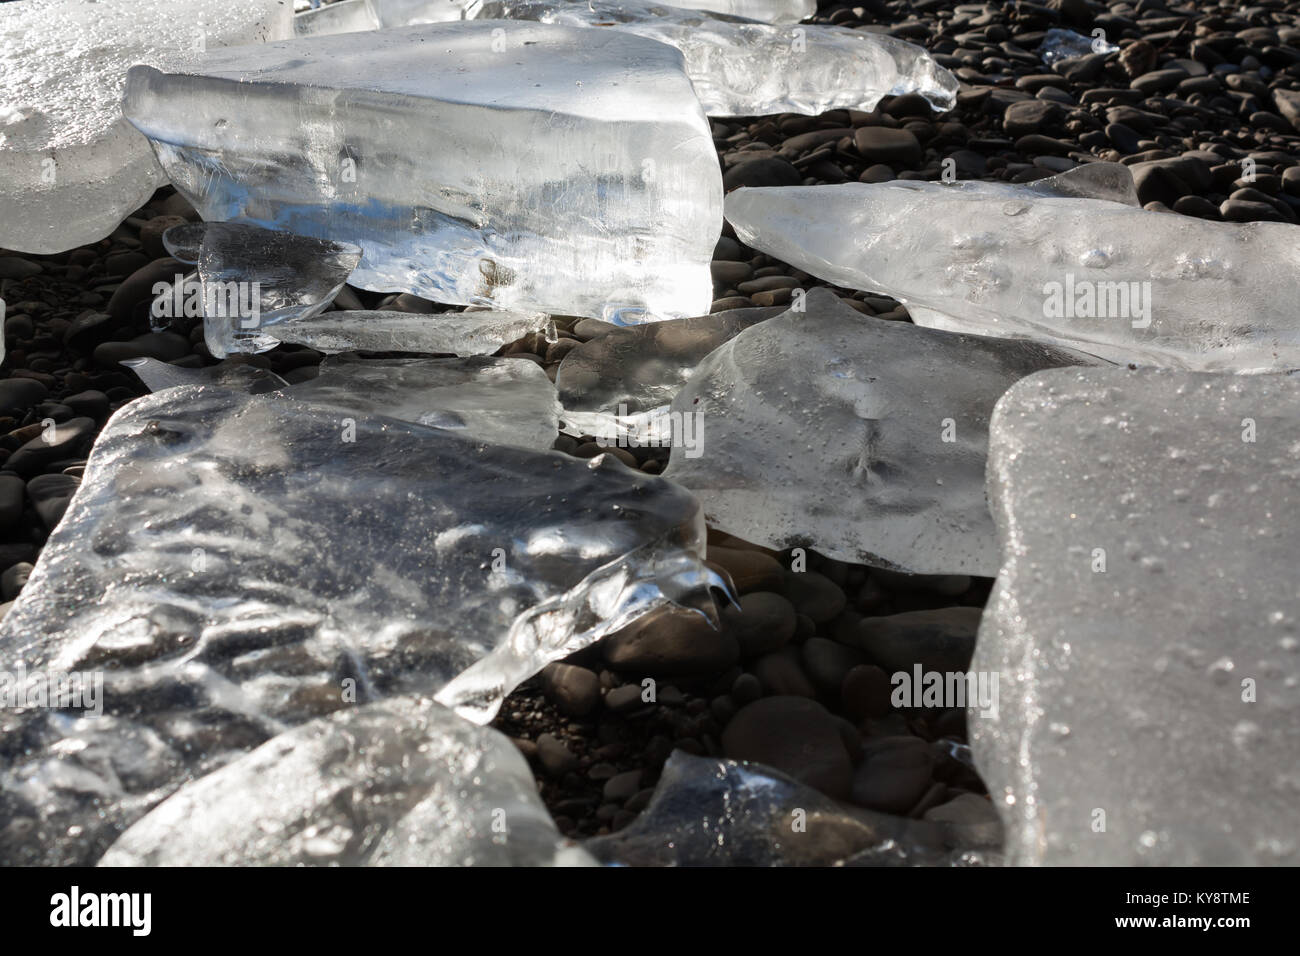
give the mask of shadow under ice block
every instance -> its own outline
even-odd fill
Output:
[[[344,35],[320,36],[212,53],[176,74],[145,67],[130,71],[124,102],[125,115],[147,135],[171,180],[207,220],[235,220],[362,246],[364,256],[350,282],[371,290],[409,292],[439,301],[595,316],[626,324],[705,313],[711,301],[710,258],[722,224],[722,182],[709,127],[675,48],[626,34],[521,22],[473,21]]]

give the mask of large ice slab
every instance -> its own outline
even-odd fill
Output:
[[[350,705],[404,695],[431,696],[475,722],[487,722],[507,692],[543,666],[675,599],[715,613],[705,588],[718,579],[703,567],[704,526],[697,502],[672,483],[628,469],[608,455],[590,460],[464,440],[444,430],[321,406],[276,394],[249,396],[207,385],[171,388],[129,403],[110,420],[94,448],[81,486],[22,592],[0,624],[0,654],[8,671],[101,675],[103,716],[69,708],[4,709],[0,730],[0,805],[9,824],[0,831],[0,857],[10,862],[92,863],[126,827],[188,780],[211,771],[294,726]]]
[[[449,353],[465,355],[488,354],[533,332],[554,333],[554,323],[546,313],[473,309],[460,312],[447,312],[429,315],[395,311],[334,311],[266,327],[266,334],[285,342],[307,345],[326,354],[357,350]]]
[[[721,225],[722,183],[709,128],[676,49],[626,33],[496,21],[441,24],[359,34],[306,37],[275,44],[209,53],[194,65],[169,73],[146,67],[130,71],[124,113],[149,137],[169,177],[207,220],[237,220],[360,245],[365,252],[351,283],[368,289],[411,292],[439,301],[610,318],[621,323],[701,314],[712,300],[709,262]]]
[[[298,400],[336,407],[353,413],[380,415],[443,429],[475,440],[545,450],[554,444],[558,429],[560,408],[555,388],[544,370],[530,359],[483,357],[428,359],[361,359],[353,357],[331,357],[322,362],[317,378],[286,388],[282,393]]]
[[[587,854],[561,837],[539,798],[531,771],[514,745],[498,731],[471,724],[436,703],[407,697],[343,710],[280,734],[245,756],[181,788],[123,834],[99,862],[105,866],[530,866],[595,863]]]
[[[882,814],[842,804],[770,767],[752,763],[695,756],[676,749],[665,764],[650,804],[635,822],[617,833],[585,841],[584,848],[602,862],[642,866],[967,865],[991,861],[999,833],[996,827],[935,823]]]
[[[1095,362],[1087,356],[1032,343],[956,334],[862,316],[824,288],[807,293],[804,313],[792,310],[747,329],[710,354],[672,402],[671,415],[693,417],[697,451],[675,444],[665,475],[689,489],[703,505],[710,525],[762,546],[779,550],[804,545],[834,559],[919,573],[995,575],[998,565],[998,544],[983,492],[988,419],[996,400],[1018,379],[1040,369]]]
[[[712,116],[743,116],[795,112],[814,116],[839,107],[871,111],[884,96],[918,92],[939,111],[953,108],[959,81],[919,46],[885,35],[826,25],[776,26],[676,7],[647,0],[593,0],[577,3],[560,0],[489,0],[477,8],[476,18],[532,20],[568,26],[615,29],[669,44],[682,52],[688,73],[706,113]]]
[[[126,71],[135,63],[173,70],[196,58],[202,49],[282,39],[291,35],[292,7],[280,0],[27,0],[0,4],[0,140],[0,247],[29,253],[52,254],[102,239],[167,180],[145,141],[123,117],[120,104]]]
[[[1133,196],[1129,171],[1111,164],[1092,164],[1028,185],[920,182],[739,189],[726,197],[727,216],[742,241],[825,280],[851,288],[885,293],[903,301],[917,324],[987,335],[1023,337],[1082,349],[1112,361],[1209,371],[1256,371],[1300,368],[1300,318],[1293,305],[1300,297],[1300,229],[1287,223],[1231,224],[1148,211],[1112,199]]]
[[[664,428],[672,399],[710,352],[751,325],[786,311],[782,306],[731,310],[709,315],[612,330],[571,349],[560,363],[555,382],[563,409],[563,421],[567,431],[618,440],[671,438],[671,426]]]
[[[1294,572],[1300,544],[1300,376],[1226,376],[1156,370],[1072,369],[1041,373],[1018,384],[998,403],[991,428],[988,488],[1004,548],[1004,562],[980,631],[973,669],[998,673],[1001,702],[996,719],[968,714],[977,765],[1008,829],[1007,857],[1018,864],[1203,866],[1300,863],[1300,597]]]

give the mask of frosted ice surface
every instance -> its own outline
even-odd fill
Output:
[[[24,0],[0,5],[0,86],[5,95],[0,107],[0,247],[39,255],[55,253],[102,239],[167,180],[143,138],[123,117],[120,102],[126,70],[135,63],[173,69],[197,56],[197,49],[255,43],[291,36],[291,6],[278,0]]]
[[[988,847],[997,829],[985,826],[939,824],[887,815],[841,804],[774,769],[759,764],[696,756],[676,749],[666,762],[652,800],[636,821],[612,835],[585,840],[583,847],[602,862],[641,866],[825,866],[843,864],[870,854],[872,865],[949,864],[955,851]]]
[[[1111,164],[1092,164],[1028,186],[978,183],[901,182],[735,190],[726,197],[727,217],[743,242],[830,282],[851,288],[887,293],[905,303],[916,324],[986,335],[1021,337],[1073,347],[1118,362],[1207,371],[1266,371],[1300,367],[1300,318],[1293,306],[1300,297],[1300,250],[1291,224],[1258,222],[1237,225],[1149,211],[1110,199],[1129,194],[1128,173]]]
[[[295,36],[314,36],[356,32],[377,29],[379,24],[369,0],[342,0],[344,1],[297,13],[293,22]]]
[[[572,349],[560,363],[555,382],[564,409],[562,417],[567,431],[581,435],[659,440],[672,434],[664,427],[671,400],[706,356],[724,342],[755,323],[786,311],[784,306],[731,310],[708,315],[612,330]]]
[[[1016,864],[1204,866],[1300,863],[1300,603],[1295,572],[1300,530],[1300,376],[1224,376],[1163,370],[1069,369],[1036,375],[1014,386],[996,407],[991,428],[989,478],[991,504],[1003,542],[1004,563],[981,626],[973,669],[999,673],[1000,705],[996,719],[968,715],[977,764],[1008,829],[1007,857]]]
[[[70,509],[46,545],[27,585],[0,625],[0,657],[6,668],[103,675],[102,717],[40,707],[5,710],[0,737],[0,801],[10,825],[0,831],[0,856],[10,862],[87,863],[96,860],[122,830],[187,781],[234,759],[286,730],[343,707],[350,692],[360,704],[400,695],[432,696],[478,723],[488,722],[505,693],[542,667],[674,599],[715,615],[706,588],[718,580],[703,566],[704,526],[697,502],[673,483],[628,469],[608,455],[584,462],[564,455],[468,441],[440,429],[318,406],[281,395],[249,396],[211,386],[183,386],[140,398],[119,410],[101,433]]]
[[[497,357],[372,359],[333,357],[325,359],[316,378],[288,387],[283,394],[299,400],[336,407],[359,414],[381,415],[452,431],[470,439],[544,450],[551,448],[556,439],[560,409],[555,390],[545,371],[532,360]]]
[[[259,394],[285,388],[289,383],[271,370],[243,364],[222,364],[194,369],[174,365],[151,358],[142,357],[124,360],[120,364],[130,369],[151,392],[183,385],[216,385],[249,394]]]
[[[721,224],[722,180],[708,125],[675,49],[636,36],[531,23],[474,21],[310,38],[211,53],[183,71],[131,70],[124,100],[124,113],[149,137],[169,177],[207,220],[237,220],[360,245],[365,254],[351,282],[367,289],[410,292],[440,301],[610,318],[620,323],[701,314],[711,302],[709,263]]]
[[[204,312],[204,339],[210,353],[218,359],[236,352],[264,352],[281,343],[264,332],[267,325],[313,316],[329,306],[359,261],[361,252],[358,246],[238,223],[218,222],[189,224],[168,229],[163,238],[165,247],[179,261],[197,264]]]
[[[862,316],[824,288],[807,293],[803,314],[792,310],[747,329],[711,353],[672,402],[672,415],[693,416],[700,446],[696,458],[674,445],[665,475],[691,491],[702,503],[710,525],[774,550],[806,545],[833,559],[919,573],[995,575],[998,565],[997,541],[983,491],[988,418],[998,397],[1019,378],[1041,369],[1096,361],[1086,356],[1033,343],[956,334]]]
[[[923,48],[889,36],[826,25],[778,26],[729,18],[652,2],[608,0],[574,3],[563,0],[490,0],[477,9],[477,18],[532,20],[574,27],[612,28],[672,45],[682,52],[689,75],[706,113],[712,116],[745,116],[792,112],[817,115],[836,108],[871,110],[886,95],[920,92],[938,110],[952,109],[959,83],[950,72],[937,64]]]
[[[268,327],[265,332],[281,341],[307,345],[327,354],[355,350],[471,354],[488,354],[533,332],[553,331],[553,322],[545,313],[492,310],[482,309],[426,315],[395,311],[335,311]]]
[[[1085,56],[1094,53],[1110,53],[1116,51],[1120,48],[1105,40],[1104,36],[1084,36],[1072,30],[1061,28],[1052,28],[1047,31],[1043,41],[1037,51],[1047,66],[1053,66],[1058,62]]]
[[[181,788],[123,834],[99,862],[105,866],[426,866],[594,864],[590,856],[560,836],[540,798],[526,761],[502,733],[467,722],[437,703],[401,697],[388,701],[350,707],[278,735],[237,760]]]
[[[772,23],[793,23],[809,18],[816,13],[817,5],[816,0],[692,0],[688,3],[684,1],[674,6]]]

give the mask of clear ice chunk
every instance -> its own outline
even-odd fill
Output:
[[[404,695],[432,697],[478,724],[490,720],[505,693],[544,666],[675,600],[716,621],[710,588],[720,580],[703,565],[704,525],[698,504],[676,484],[630,470],[608,454],[591,460],[465,440],[449,432],[380,416],[356,415],[275,394],[249,396],[210,386],[182,386],[137,399],[113,416],[95,445],[78,491],[19,597],[0,623],[0,656],[7,670],[102,677],[101,717],[75,707],[6,709],[0,728],[0,802],[10,825],[0,830],[0,855],[9,862],[90,863],[129,825],[187,781],[223,765],[284,731],[344,707]]]
[[[528,765],[515,746],[500,732],[470,723],[432,701],[401,697],[335,712],[279,734],[246,755],[182,787],[127,830],[101,859],[100,866],[495,866],[594,865],[595,860],[560,835],[540,799]]]
[[[377,29],[380,25],[368,0],[343,0],[339,2],[296,13],[293,23],[295,36],[303,37],[358,32]]]
[[[804,312],[790,311],[745,330],[710,354],[673,400],[671,412],[696,439],[696,450],[674,443],[666,475],[699,498],[711,526],[768,548],[810,547],[831,558],[916,573],[995,575],[999,548],[983,491],[988,419],[996,400],[1018,379],[1040,369],[1096,362],[1087,356],[1034,343],[957,334],[863,316],[824,287],[807,293]]]
[[[540,450],[551,449],[557,437],[560,408],[555,388],[544,370],[530,359],[478,356],[466,358],[361,359],[353,357],[329,357],[322,363],[317,378],[288,387],[283,394],[296,399],[368,415],[380,415],[451,431],[471,439]]]
[[[726,196],[727,216],[741,241],[827,281],[846,287],[888,294],[904,302],[916,324],[984,335],[1027,338],[1082,350],[1115,362],[1210,371],[1256,372],[1300,368],[1300,316],[1292,306],[1300,297],[1300,248],[1293,242],[1296,227],[1279,222],[1224,223],[1149,211],[1116,199],[1133,197],[1130,172],[1113,164],[1091,164],[1031,185],[902,181],[888,183],[739,189]]]
[[[426,315],[395,311],[333,311],[268,327],[267,334],[281,341],[305,345],[326,353],[354,351],[449,353],[462,355],[489,354],[531,333],[553,330],[553,321],[545,313],[490,310],[484,309]]]
[[[709,262],[721,225],[722,183],[711,134],[677,50],[633,35],[522,22],[467,22],[317,37],[206,54],[199,62],[170,73],[144,66],[130,71],[124,113],[147,135],[170,178],[207,220],[237,220],[360,245],[365,253],[351,282],[365,289],[411,292],[437,301],[608,318],[621,324],[701,314],[712,300]]]
[[[988,492],[1003,544],[1003,564],[981,627],[972,669],[998,675],[1000,704],[995,718],[968,712],[976,763],[1007,828],[1007,858],[1012,864],[1210,866],[1300,864],[1300,599],[1294,572],[1300,532],[1300,380],[1296,375],[1223,376],[1170,370],[1095,369],[1046,371],[1014,386],[997,405],[991,427]]]
[[[664,5],[707,12],[769,23],[796,23],[813,16],[817,10],[817,0],[690,0]]]
[[[201,49],[282,39],[291,35],[291,6],[276,0],[27,0],[0,4],[0,87],[5,93],[0,108],[0,247],[28,253],[53,254],[96,241],[111,233],[124,218],[145,203],[166,180],[147,143],[123,117],[120,103],[126,71],[135,63],[173,70],[197,57]]]
[[[647,1],[594,0],[578,3],[561,0],[491,0],[475,9],[478,19],[531,20],[573,27],[610,28],[669,44],[682,51],[687,71],[706,113],[711,116],[747,116],[790,112],[817,115],[838,107],[871,111],[884,96],[916,92],[924,96],[936,110],[952,109],[959,83],[949,71],[938,65],[922,47],[889,36],[827,25],[775,26]]]
[[[842,804],[766,765],[697,756],[675,749],[666,763],[650,803],[634,823],[613,834],[584,841],[583,848],[601,862],[637,866],[764,866],[903,865],[954,865],[959,854],[992,849],[1001,835],[996,827],[930,822],[892,816]]]
[[[265,333],[265,327],[281,322],[309,318],[328,307],[358,264],[362,252],[359,246],[238,223],[216,222],[191,224],[168,230],[164,237],[165,246],[181,261],[197,263],[204,311],[204,339],[210,354],[219,359],[233,353],[258,353],[279,346],[280,340]]]
[[[555,382],[563,409],[563,426],[568,433],[620,441],[671,439],[671,419],[666,416],[673,398],[704,358],[716,348],[751,325],[786,311],[782,306],[723,311],[709,315],[615,329],[586,342],[569,351],[559,365]]]
[[[1102,36],[1084,36],[1072,30],[1064,28],[1052,28],[1047,31],[1043,41],[1037,50],[1044,64],[1050,67],[1058,62],[1081,57],[1095,53],[1105,54],[1117,51],[1119,47],[1110,43]]]
[[[151,358],[141,357],[121,361],[121,365],[131,370],[151,392],[184,385],[215,385],[250,394],[259,394],[288,387],[288,382],[270,370],[244,364],[222,364],[200,368],[186,368]]]

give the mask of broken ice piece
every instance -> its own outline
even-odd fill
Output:
[[[183,385],[215,385],[250,394],[259,394],[287,387],[288,382],[270,370],[244,364],[222,364],[200,368],[186,368],[145,357],[123,360],[120,364],[130,369],[151,392]]]
[[[666,413],[673,398],[708,353],[749,326],[785,311],[785,306],[731,310],[709,315],[612,330],[573,348],[560,363],[555,382],[564,411],[562,416],[566,431],[578,435],[591,435],[617,442],[667,443],[673,437]]]
[[[874,852],[871,863],[893,865],[948,864],[953,850],[988,846],[991,834],[989,828],[941,824],[887,815],[842,804],[774,769],[758,764],[691,755],[675,749],[666,763],[650,803],[634,823],[611,835],[586,840],[583,848],[602,862],[638,866],[827,866],[867,862],[862,856]]]
[[[649,0],[593,0],[577,4],[563,0],[490,0],[477,8],[477,19],[531,20],[573,27],[605,28],[623,31],[674,46],[683,53],[687,72],[708,116],[746,116],[794,112],[816,116],[837,107],[871,111],[884,96],[918,92],[937,110],[952,109],[959,81],[919,46],[885,35],[825,25],[777,26],[669,6]]]
[[[903,302],[917,325],[996,336],[1019,337],[1080,349],[1112,361],[1213,371],[1273,371],[1300,367],[1300,316],[1292,306],[1300,297],[1300,258],[1294,249],[1295,225],[1269,222],[1223,223],[1147,211],[1136,205],[1128,169],[1114,164],[1092,164],[1028,185],[902,181],[879,184],[737,189],[726,197],[727,216],[742,242],[836,285],[887,294]]]
[[[0,623],[3,670],[102,676],[101,717],[83,713],[94,701],[7,710],[0,728],[0,802],[11,825],[0,831],[0,846],[7,862],[90,863],[122,830],[187,781],[234,759],[287,729],[341,708],[400,695],[431,696],[477,723],[487,723],[507,692],[546,665],[674,600],[717,618],[706,589],[720,580],[703,566],[704,526],[697,502],[673,483],[630,470],[609,455],[591,460],[465,440],[445,430],[322,406],[276,394],[249,396],[211,386],[182,386],[136,399],[112,416],[92,451],[82,484],[19,597]]]
[[[824,287],[808,292],[804,312],[790,311],[750,327],[711,353],[675,397],[670,410],[684,432],[695,437],[694,448],[675,442],[665,475],[691,491],[702,503],[710,526],[776,551],[803,545],[837,560],[925,574],[995,575],[998,565],[997,541],[983,492],[988,418],[998,397],[1019,378],[1043,368],[1095,363],[1089,356],[1027,342],[961,335],[863,316]]]
[[[283,393],[298,400],[345,409],[356,414],[381,415],[452,431],[470,439],[544,450],[551,448],[556,439],[560,408],[554,387],[543,368],[528,359],[477,356],[468,358],[434,359],[364,359],[345,357],[327,357],[315,379],[291,386]]]
[[[143,205],[166,179],[144,140],[122,116],[120,101],[125,73],[132,64],[150,64],[163,69],[177,68],[204,49],[282,39],[292,34],[290,5],[274,0],[25,0],[0,4],[0,87],[5,95],[0,107],[0,248],[49,255],[94,242],[109,234],[126,216]]]
[[[388,701],[351,707],[279,734],[246,755],[186,785],[125,831],[99,862],[103,866],[489,866],[595,865],[590,856],[561,837],[541,800],[531,771],[516,747],[502,733],[470,723],[435,702],[402,697]]]
[[[533,332],[553,333],[554,323],[545,313],[489,310],[467,310],[426,315],[395,311],[336,311],[274,325],[264,331],[280,341],[305,345],[325,353],[352,351],[391,351],[459,354],[463,355],[488,354]]]
[[[1084,56],[1095,53],[1105,54],[1117,51],[1119,47],[1107,42],[1102,30],[1095,31],[1090,37],[1065,28],[1051,28],[1047,32],[1037,51],[1045,65],[1051,67],[1059,62]]]
[[[1003,543],[1003,565],[981,627],[972,669],[997,675],[1001,703],[994,718],[967,711],[976,763],[1008,830],[1007,855],[1012,864],[1204,866],[1300,864],[1300,597],[1294,573],[1300,527],[1292,518],[1300,507],[1300,376],[1235,376],[1099,368],[1048,371],[1016,384],[999,402],[992,418],[988,477],[991,504]]]
[[[360,260],[361,249],[353,244],[314,238],[237,223],[215,222],[191,224],[168,231],[178,259],[194,254],[196,237],[198,273],[202,289],[205,343],[213,356],[221,359],[234,352],[262,352],[278,346],[281,341],[265,333],[264,328],[279,322],[311,317],[329,306]]]
[[[623,324],[703,313],[711,300],[709,265],[721,222],[722,183],[710,131],[676,49],[632,35],[520,22],[467,22],[319,37],[211,53],[185,70],[167,73],[146,67],[130,71],[124,113],[149,137],[171,180],[208,221],[240,220],[359,245],[365,252],[351,283],[372,290],[411,292],[437,301],[610,318]]]

